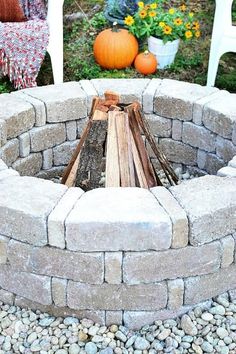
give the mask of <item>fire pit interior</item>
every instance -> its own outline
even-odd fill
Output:
[[[174,317],[187,311],[192,307],[226,291],[230,292],[231,297],[236,296],[236,270],[235,249],[236,227],[236,182],[235,178],[236,132],[236,96],[223,91],[170,80],[148,79],[122,80],[98,79],[90,81],[71,82],[60,85],[29,89],[16,93],[0,95],[0,300],[63,315],[71,314],[91,318],[100,323],[123,323],[130,327],[138,327],[153,320]],[[167,189],[161,186],[147,189],[141,188],[98,188],[85,193],[81,188],[71,188],[46,180],[61,176],[79,142],[87,121],[93,96],[101,96],[109,88],[121,94],[121,102],[126,104],[136,101],[140,103],[156,141],[172,165],[173,169],[202,176]],[[147,141],[144,141],[152,161],[158,168],[158,162]]]

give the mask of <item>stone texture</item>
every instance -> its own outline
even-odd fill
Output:
[[[3,289],[0,289],[0,301],[1,301],[5,304],[13,305],[14,301],[14,294]]]
[[[17,161],[16,160],[19,156],[19,140],[17,139],[11,139],[13,140],[9,140],[0,150],[0,158],[8,165],[6,166],[11,166],[13,162]]]
[[[25,157],[29,155],[30,151],[30,137],[28,132],[26,132],[19,136],[19,149],[20,157]]]
[[[185,304],[196,304],[204,300],[209,299],[225,292],[231,289],[236,289],[236,265],[234,264],[226,268],[223,268],[215,273],[201,276],[197,277],[189,278],[185,281]]]
[[[0,99],[0,118],[6,122],[7,134],[8,139],[14,138],[27,131],[32,128],[35,122],[35,113],[33,107],[28,103],[17,97],[13,95],[7,94],[1,94]]]
[[[198,100],[203,97],[207,96],[217,89],[211,88],[203,87],[199,85],[174,80],[164,79],[156,92],[154,100],[154,111],[159,115],[168,118],[179,119],[184,121],[188,121],[192,120],[193,104]]]
[[[171,222],[167,214],[164,210],[158,203],[155,198],[149,191],[138,188],[108,188],[104,189],[96,189],[86,193],[80,198],[66,220],[66,236],[67,248],[73,250],[80,250],[85,252],[98,251],[145,250],[152,249],[156,250],[161,249],[166,249],[170,247],[172,234],[171,229]]]
[[[76,139],[77,135],[77,126],[76,121],[68,121],[70,122],[66,122],[66,130],[67,140],[72,141]]]
[[[200,169],[204,169],[206,165],[207,154],[206,151],[198,149],[197,156],[197,164]]]
[[[220,267],[221,255],[220,243],[215,242],[207,245],[196,247],[189,246],[178,250],[170,250],[159,252],[126,252],[123,261],[123,278],[124,282],[129,284],[150,283],[168,279],[173,279],[183,277],[187,277],[195,275],[206,274],[214,272]]]
[[[55,146],[56,145],[63,143],[66,139],[65,124],[58,123],[60,124],[49,124],[45,126],[31,129],[30,133],[31,147],[31,151],[34,152],[42,151]]]
[[[231,167],[227,167],[229,166],[225,167],[224,167],[219,170],[218,169],[217,175],[223,177],[236,177],[236,169]]]
[[[16,269],[12,269],[6,265],[2,265],[0,268],[0,285],[3,289],[14,293],[45,305],[49,305],[52,301],[51,296],[51,281],[49,277],[37,275],[32,274],[28,273],[17,272]]]
[[[195,102],[193,106],[193,122],[198,125],[202,125],[202,121],[204,109],[205,105],[215,99],[223,99],[226,94],[229,92],[221,90],[215,90],[217,91],[213,92],[207,96],[200,99]]]
[[[87,99],[88,115],[89,113],[91,108],[93,97],[98,95],[98,94],[90,80],[80,80],[80,83],[81,87],[86,94],[87,95]]]
[[[88,118],[85,118],[77,120],[77,134],[78,138],[80,138],[83,132],[88,121]]]
[[[38,126],[42,126],[46,124],[46,108],[44,102],[29,95],[28,93],[28,89],[24,90],[22,90],[11,93],[11,95],[12,95],[16,96],[29,103],[32,105],[35,112],[35,126],[40,127]]]
[[[155,136],[162,137],[170,137],[171,135],[171,120],[166,118],[161,117],[153,114],[149,115],[146,114],[145,116],[146,118],[152,134]]]
[[[197,245],[209,242],[213,240],[219,239],[232,233],[236,228],[236,204],[235,183],[234,179],[223,178],[214,176],[205,176],[189,181],[185,182],[180,185],[170,188],[171,192],[185,210],[188,216],[190,231],[189,240],[192,245]]]
[[[79,141],[77,139],[76,141],[70,142],[66,142],[54,148],[53,149],[53,158],[54,164],[55,166],[66,165],[68,164],[71,158],[73,153],[77,146]]]
[[[20,158],[15,161],[12,166],[14,169],[20,173],[20,175],[25,176],[34,176],[41,170],[42,166],[42,154],[40,153],[34,153],[24,158]]]
[[[47,122],[55,123],[68,121],[77,119],[81,117],[87,117],[87,97],[84,91],[82,90],[79,82],[68,82],[60,84],[33,88],[25,90],[24,92],[33,97],[45,103],[46,108],[47,118]]]
[[[71,309],[67,307],[59,307],[48,305],[43,305],[35,301],[30,301],[30,300],[20,296],[16,296],[15,301],[15,305],[20,307],[23,308],[29,308],[33,310],[40,310],[41,312],[54,314],[53,315],[56,317],[73,317],[90,319],[96,323],[103,325],[105,324],[105,311],[90,311],[84,310],[80,311]]]
[[[8,238],[0,235],[0,264],[6,264],[7,260],[7,248],[9,240]]]
[[[182,163],[186,165],[195,165],[197,161],[197,150],[194,148],[181,142],[177,141],[173,141],[172,139],[165,138],[160,140],[160,147],[166,156],[169,161],[177,163]]]
[[[223,95],[222,99],[217,98],[213,100],[206,105],[204,109],[203,120],[203,124],[209,129],[215,133],[225,138],[231,139],[232,137],[233,124],[235,123],[236,119],[236,94]]]
[[[146,325],[149,325],[158,319],[159,320],[161,320],[172,319],[182,315],[190,310],[190,307],[185,306],[187,307],[183,307],[176,311],[167,309],[156,311],[124,311],[123,319],[124,323],[125,326],[130,329],[137,330]]]
[[[50,213],[67,189],[65,186],[56,184],[52,182],[29,177],[11,177],[0,182],[0,233],[13,238],[36,245],[45,245],[47,242],[47,218]]]
[[[185,212],[183,209],[172,195],[166,188],[162,187],[156,187],[151,189],[151,191],[155,197],[171,218],[172,224],[172,239],[171,248],[178,248],[185,247],[188,243],[188,220]]]
[[[167,302],[167,288],[165,283],[161,283],[129,286],[122,284],[117,285],[113,284],[103,284],[98,286],[79,283],[68,281],[67,296],[68,306],[75,309],[114,310],[157,310],[165,307]]]
[[[30,246],[20,242],[15,241],[11,241],[8,248],[8,258],[12,268],[22,271],[26,271],[39,274],[58,277],[67,279],[71,279],[80,282],[85,282],[89,284],[100,284],[103,282],[104,274],[104,262],[102,253],[76,253],[49,247],[38,247],[33,248]],[[19,254],[23,255],[19,258]]]
[[[53,277],[55,278],[52,278],[52,299],[55,306],[64,307],[66,306],[66,296],[67,280]]]
[[[183,304],[184,290],[184,283],[182,279],[177,279],[173,280],[169,280],[167,283],[168,283],[168,308],[171,310],[177,310],[181,308]]]
[[[123,315],[122,311],[106,311],[106,326],[109,326],[114,324],[118,325],[122,325],[123,321]]]
[[[203,150],[210,152],[214,152],[216,148],[216,135],[211,132],[205,128],[201,126],[198,126],[192,123],[188,122],[184,122],[183,125],[182,141],[185,143],[190,145],[194,147],[197,147]]]
[[[51,169],[53,165],[53,151],[52,149],[48,149],[44,151],[43,152],[43,164],[42,168],[45,170]]]
[[[105,255],[105,282],[112,284],[120,284],[122,281],[122,252],[106,252]]]
[[[217,155],[227,163],[236,155],[236,147],[230,140],[224,139],[219,136],[217,138],[216,147],[216,151]]]
[[[231,236],[227,236],[229,237],[226,237],[221,240],[222,250],[222,256],[221,267],[223,268],[227,267],[233,263],[234,261],[235,245],[235,241],[233,237]]]
[[[63,196],[59,202],[48,217],[48,235],[49,245],[61,248],[65,248],[65,221],[70,211],[71,211],[75,204],[84,192],[79,188],[70,188]]]
[[[236,144],[236,123],[234,123],[233,128],[232,137],[232,141],[235,146]]]
[[[2,119],[0,119],[0,147],[6,144],[7,140],[7,127],[6,122]]]
[[[229,294],[231,301],[236,299],[236,289],[232,290],[231,291],[230,289]]]
[[[162,81],[163,80],[157,79],[152,79],[147,86],[143,94],[143,109],[144,113],[153,113],[154,109],[153,103],[155,94],[159,87]]]
[[[149,79],[92,79],[91,82],[100,96],[103,96],[104,92],[108,90],[112,90],[120,94],[121,99],[121,102],[126,103],[130,103],[134,101],[138,101],[142,104],[142,97],[144,92],[150,81]]]
[[[182,139],[183,122],[179,120],[173,120],[172,127],[172,139],[175,140],[181,141]]]
[[[213,154],[207,154],[205,168],[206,172],[210,174],[216,175],[218,170],[224,166],[225,164],[223,160],[217,156]]]

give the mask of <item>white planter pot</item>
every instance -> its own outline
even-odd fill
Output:
[[[148,47],[149,51],[155,55],[158,63],[158,69],[162,69],[168,66],[174,62],[177,51],[178,51],[179,45],[180,40],[178,39],[171,42],[168,42],[164,44],[162,40],[151,36],[148,39]]]

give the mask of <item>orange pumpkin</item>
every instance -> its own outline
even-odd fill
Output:
[[[118,29],[115,22],[112,29],[107,29],[102,31],[96,38],[94,44],[94,56],[97,63],[102,67],[106,69],[122,69],[131,66],[135,58],[138,53],[138,43],[135,37],[131,34],[125,29]]]
[[[157,69],[157,61],[155,56],[151,53],[147,51],[144,52],[139,54],[136,58],[134,64],[135,67],[138,72],[144,75],[147,75],[155,73]]]

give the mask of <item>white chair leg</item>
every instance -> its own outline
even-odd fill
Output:
[[[63,82],[63,52],[59,52],[55,50],[53,50],[49,53],[50,55],[52,68],[54,81],[54,84],[58,84]]]
[[[221,54],[213,50],[211,50],[209,61],[208,69],[207,82],[207,86],[214,86],[215,84],[216,77],[218,69],[220,59],[221,55]]]

